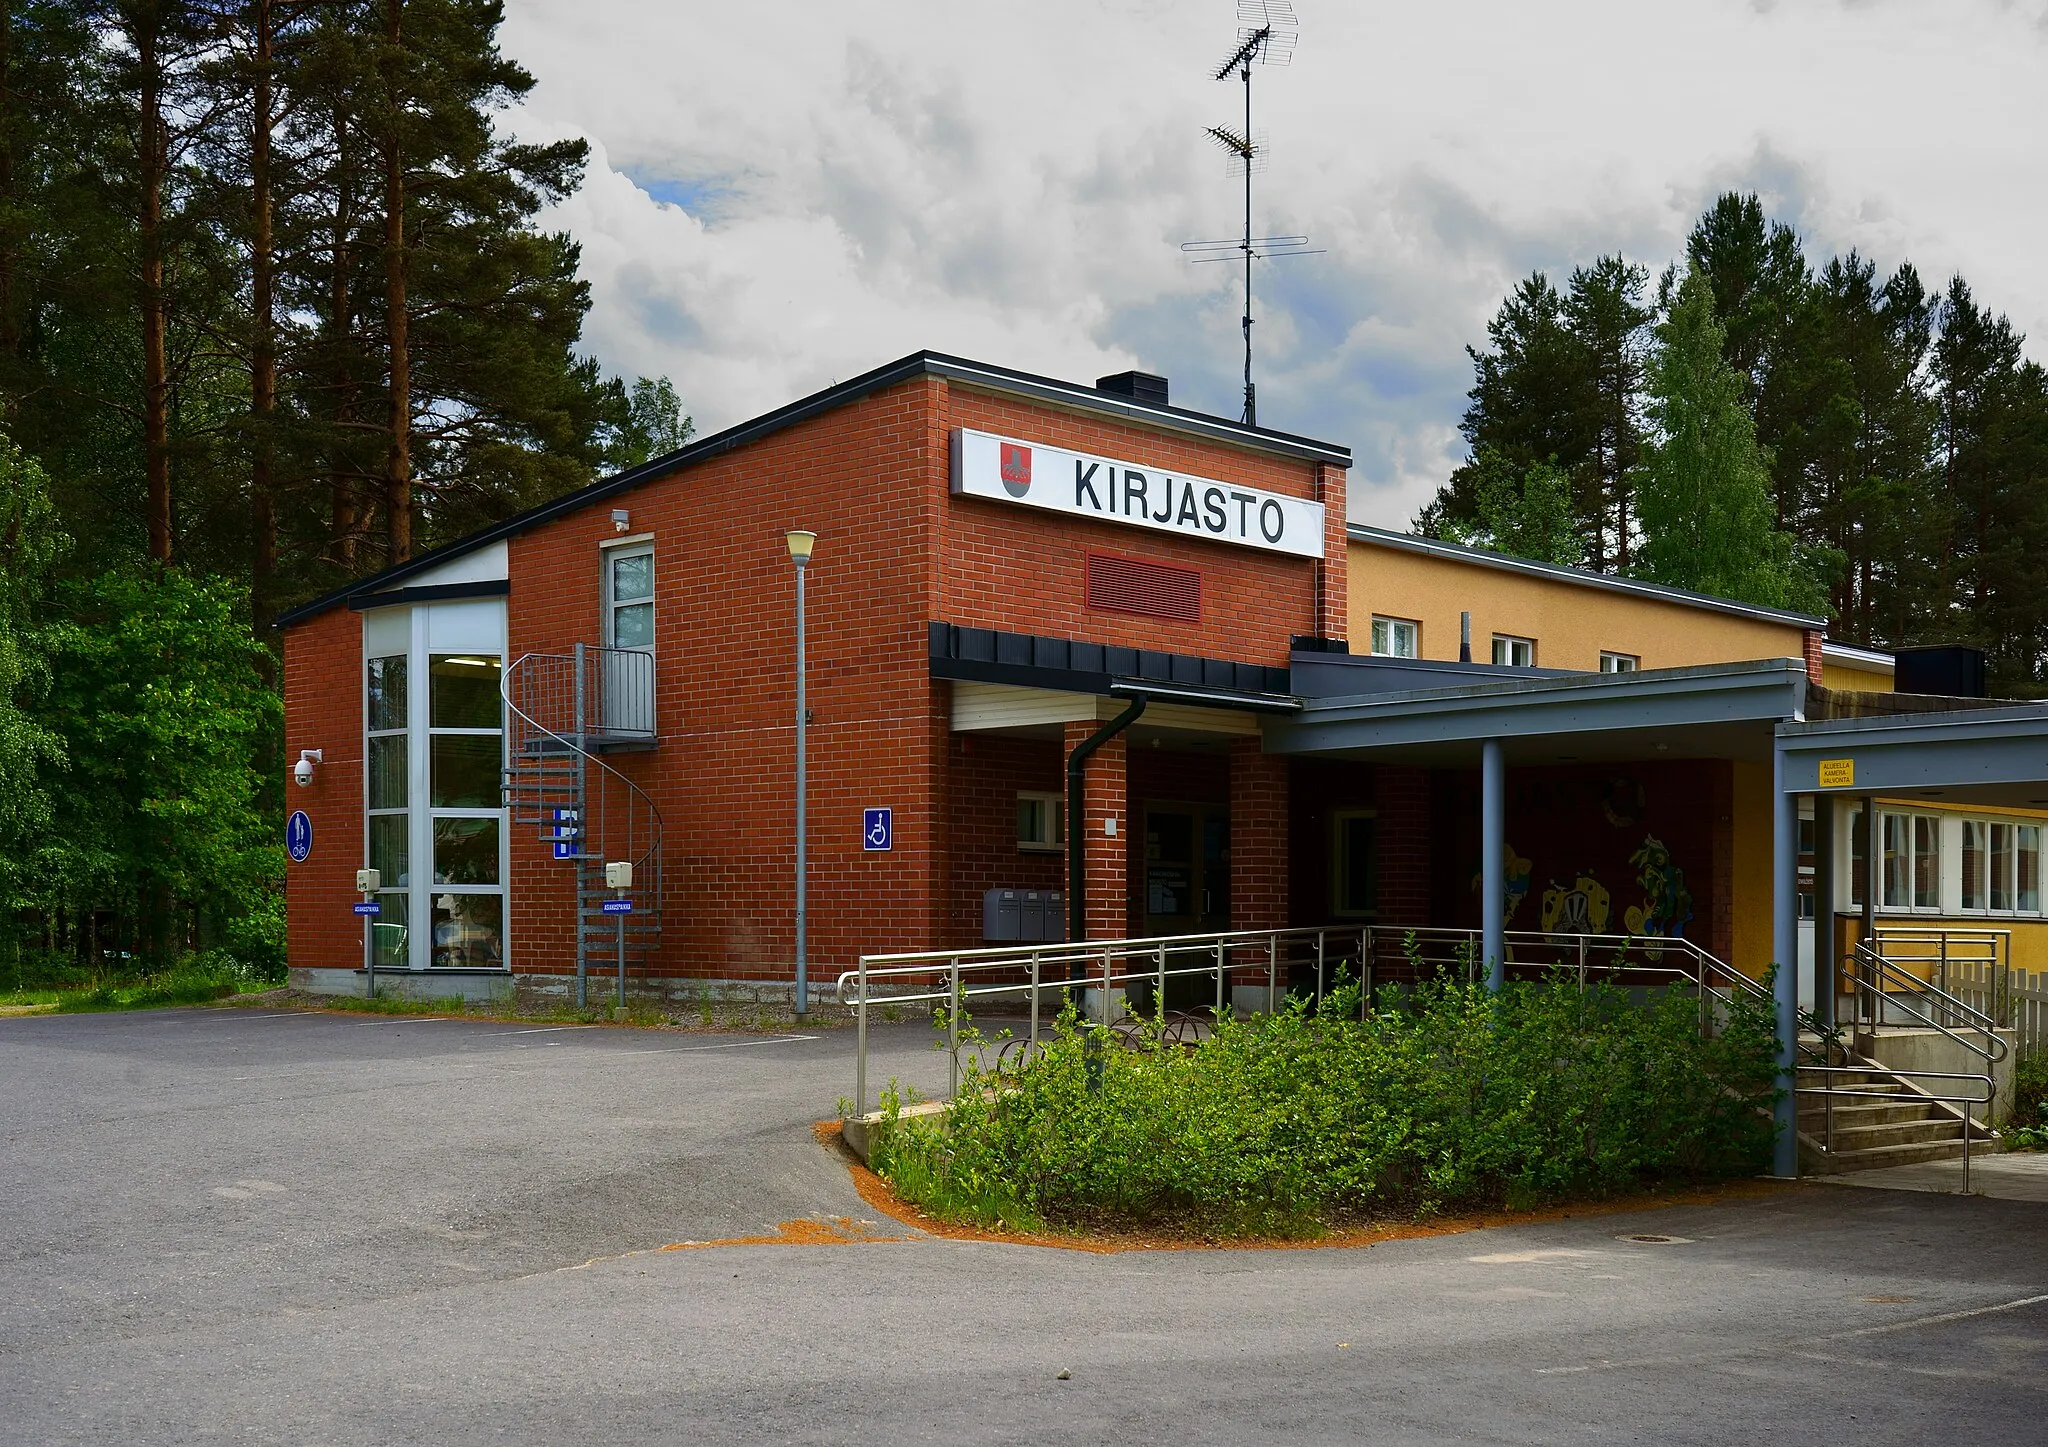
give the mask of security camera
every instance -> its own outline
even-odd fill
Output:
[[[314,778],[315,766],[324,761],[321,749],[302,750],[293,771],[295,782],[302,787],[310,786]]]

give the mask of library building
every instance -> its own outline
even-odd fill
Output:
[[[1995,938],[2004,968],[2048,963],[2041,866],[2048,796],[2048,710],[1985,698],[1981,656],[1957,648],[1883,654],[1832,642],[1818,619],[1346,523],[1347,448],[1174,407],[1166,378],[1129,372],[1081,385],[921,352],[704,439],[311,602],[282,619],[291,793],[289,903],[291,976],[314,992],[470,996],[568,996],[580,975],[639,998],[793,1002],[802,968],[813,1005],[865,954],[977,949],[993,941],[1121,940],[1329,927],[1351,965],[1394,964],[1406,935],[1468,940],[1482,961],[1537,957],[1543,940],[1660,939],[1755,981],[1775,962],[1782,1008],[1834,1009],[1841,962],[1882,932]],[[1255,1010],[1304,985],[1304,959],[1231,974],[1229,1002]]]

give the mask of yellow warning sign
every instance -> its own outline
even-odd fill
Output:
[[[1852,787],[1854,783],[1854,761],[1850,758],[1820,760],[1818,766],[1818,783],[1821,788],[1841,788]]]

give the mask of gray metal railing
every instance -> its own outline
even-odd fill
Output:
[[[517,660],[517,679],[508,671],[505,690],[521,728],[515,743],[537,747],[553,739],[572,740],[590,747],[613,742],[652,742],[656,736],[654,654],[639,650],[608,648],[578,644],[569,653],[531,653]]]
[[[1969,1193],[1971,1152],[1977,1131],[1974,1107],[1986,1107],[1985,1126],[1989,1134],[1989,1111],[1996,1093],[1993,1078],[1986,1073],[1896,1070],[1873,1061],[1862,1065],[1799,1065],[1798,1076],[1888,1076],[1898,1083],[1894,1090],[1863,1078],[1849,1086],[1822,1085],[1818,1086],[1795,1085],[1795,1096],[1822,1096],[1825,1114],[1822,1146],[1825,1154],[1834,1153],[1832,1108],[1835,1100],[1908,1104],[1935,1104],[1962,1107],[1962,1192]],[[1919,1080],[1966,1082],[1982,1085],[1976,1094],[1938,1093],[1913,1084]]]
[[[1843,975],[1851,1006],[1850,1023],[1860,1030],[1873,1030],[1884,1025],[1914,1025],[1934,1029],[1981,1059],[1988,1068],[2003,1060],[2010,1048],[1998,1032],[1998,1017],[1966,1002],[1936,982],[1937,977],[1946,982],[1945,967],[1938,976],[1930,961],[1916,955],[1895,955],[1886,947],[1898,945],[1897,937],[1881,930],[1877,939],[1858,941]],[[1913,967],[1917,964],[1931,965],[1925,974]],[[1981,1042],[1967,1038],[1973,1034],[1981,1037]]]
[[[1317,1001],[1341,978],[1361,985],[1361,1014],[1369,1007],[1377,986],[1436,970],[1472,969],[1478,931],[1329,926],[867,955],[837,978],[836,1001],[856,1012],[856,1114],[866,1114],[870,1007],[946,1006],[950,1092],[959,1090],[959,1015],[973,1001],[1011,1000],[1028,1005],[1028,1050],[1040,1048],[1044,993],[1076,989],[1097,993],[1093,1013],[1104,1027],[1113,1024],[1117,993],[1141,986],[1162,1020],[1171,979],[1212,979],[1213,1009],[1219,1017],[1229,1004],[1234,976],[1249,975],[1256,990],[1262,980],[1267,1010],[1276,1009],[1297,973],[1306,988],[1312,967]],[[1582,986],[1591,978],[1694,988],[1700,994],[1702,1032],[1715,1028],[1714,1002],[1742,989],[1768,1002],[1767,990],[1688,940],[1633,940],[1618,936],[1570,936],[1514,931],[1505,939],[1518,971],[1576,971]]]

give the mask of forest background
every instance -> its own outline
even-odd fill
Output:
[[[692,429],[667,379],[611,377],[578,347],[589,298],[574,242],[536,219],[580,184],[584,144],[521,145],[499,121],[534,81],[497,47],[498,0],[0,0],[0,968],[15,979],[163,968],[189,952],[215,952],[262,976],[281,971],[284,778],[275,617],[294,604],[680,444]],[[2000,690],[2030,697],[2048,686],[2048,378],[1960,278],[1931,293],[1908,264],[1885,274],[1856,254],[1818,262],[1750,196],[1717,201],[1667,268],[1600,256],[1555,285],[1539,272],[1514,289],[1489,328],[1463,428],[1472,452],[1416,524],[1474,545],[1827,615],[1832,636],[1875,645],[1962,641],[1986,648]]]

